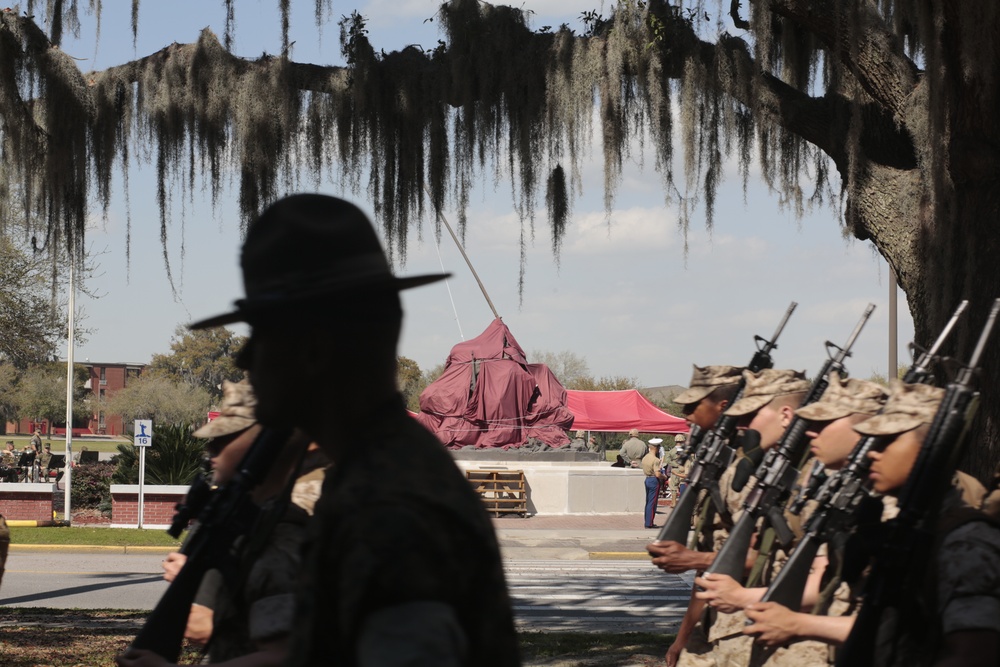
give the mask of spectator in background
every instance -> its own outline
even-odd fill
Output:
[[[623,442],[619,453],[626,467],[639,468],[642,460],[648,449],[648,444],[638,438],[639,433],[638,429],[634,428],[629,431],[629,438]]]
[[[662,438],[652,438],[647,445],[647,453],[641,460],[641,466],[644,474],[645,498],[644,524],[647,529],[656,528],[654,521],[656,508],[658,501],[660,483],[664,476],[661,470],[661,461],[657,454]]]

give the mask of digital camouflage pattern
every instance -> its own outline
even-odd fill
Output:
[[[806,378],[804,372],[785,369],[765,369],[757,373],[747,370],[743,371],[743,377],[746,382],[743,394],[738,400],[725,411],[726,416],[742,416],[757,411],[778,396],[807,392],[812,385]]]
[[[707,396],[718,387],[737,384],[741,379],[742,367],[723,365],[714,365],[702,367],[693,364],[693,371],[691,381],[688,389],[673,398],[673,402],[679,405],[689,405],[697,403]]]

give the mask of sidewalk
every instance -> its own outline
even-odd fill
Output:
[[[492,519],[504,558],[523,560],[649,559],[644,546],[657,537],[659,529],[644,529],[642,513],[623,514],[511,516]],[[655,521],[657,526],[662,526],[670,510],[666,506],[657,510]]]
[[[659,529],[644,529],[642,513],[617,513],[619,514],[507,516],[492,519],[504,559],[513,560],[567,560],[622,559],[648,560],[645,545],[657,537]],[[141,553],[168,553],[173,547],[142,547],[63,545],[19,545],[15,543],[9,548],[18,550]],[[657,509],[655,520],[656,526],[662,526],[671,509],[664,506]]]

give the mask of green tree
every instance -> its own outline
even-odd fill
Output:
[[[107,400],[105,410],[110,413],[122,415],[124,423],[128,424],[137,419],[152,419],[155,424],[168,425],[182,423],[197,423],[204,420],[213,399],[205,389],[200,386],[178,382],[165,377],[148,374],[143,374]]]
[[[370,193],[391,247],[403,256],[415,218],[433,216],[449,203],[464,209],[470,183],[507,172],[525,236],[532,233],[533,211],[543,189],[555,253],[559,251],[583,157],[589,155],[594,116],[599,116],[606,202],[610,210],[624,162],[640,144],[661,172],[665,197],[679,206],[684,231],[700,203],[711,227],[717,187],[727,160],[735,161],[745,181],[755,172],[795,212],[822,201],[842,204],[844,233],[872,243],[889,262],[908,298],[919,345],[933,340],[961,298],[970,299],[970,313],[943,352],[967,360],[1000,280],[1000,263],[995,262],[997,180],[1000,176],[1000,126],[994,118],[1000,79],[994,55],[1000,3],[945,0],[773,0],[749,3],[618,0],[607,17],[588,11],[581,34],[568,27],[529,29],[523,11],[476,0],[452,0],[437,16],[446,34],[438,48],[387,53],[371,44],[364,18],[356,14],[342,20],[341,40],[348,68],[302,64],[266,54],[252,61],[232,56],[230,23],[223,44],[207,28],[194,44],[172,44],[156,53],[85,76],[60,45],[63,25],[73,26],[77,3],[58,2],[0,14],[3,88],[25,98],[0,106],[5,146],[0,214],[18,212],[25,223],[79,255],[91,193],[107,207],[115,168],[142,149],[157,157],[159,223],[165,237],[171,183],[183,189],[201,187],[196,176],[204,171],[212,196],[217,198],[232,172],[239,173],[239,200],[244,221],[301,179],[333,165],[360,192]],[[991,468],[1000,439],[1000,403],[995,382],[984,382],[980,414],[986,417],[978,468]],[[1000,345],[991,345],[983,358],[984,378],[1000,375]],[[288,45],[289,1],[280,0],[283,44]],[[310,145],[303,170],[301,146]]]
[[[12,364],[5,362],[0,362],[0,422],[15,420],[18,415],[18,402],[17,387],[18,373],[16,369]]]
[[[64,425],[66,417],[66,365],[56,362],[33,365],[21,372],[16,384],[15,393],[13,402],[16,408],[16,416],[20,419],[42,420],[47,419],[51,424]],[[88,418],[91,413],[88,399],[89,391],[84,387],[89,371],[82,365],[74,365],[74,422],[79,422]]]
[[[570,389],[590,391],[619,391],[639,388],[638,379],[634,377],[618,376],[603,376],[596,380],[590,377],[581,379],[572,386],[566,386]]]
[[[419,411],[419,396],[425,387],[423,374],[417,362],[404,356],[397,356],[397,385],[404,398],[408,409],[415,412]]]
[[[244,377],[244,372],[235,366],[235,357],[245,344],[247,339],[223,327],[219,327],[193,331],[180,324],[176,329],[170,345],[171,354],[154,354],[146,373],[152,376],[168,379],[172,381],[202,388],[215,400],[222,399],[222,380],[239,381]]]
[[[56,352],[56,346],[61,340],[65,340],[66,323],[65,310],[56,305],[53,298],[53,279],[51,267],[43,256],[36,257],[17,246],[8,237],[0,236],[0,330],[3,334],[0,338],[0,361],[4,360],[20,369],[52,359]]]
[[[204,449],[205,441],[192,435],[194,429],[192,425],[183,423],[158,425],[154,421],[152,445],[146,452],[146,469],[145,482],[152,484],[175,485],[190,485],[203,466],[205,456]],[[129,444],[118,444],[117,467],[110,481],[117,484],[138,484],[139,470],[139,457],[137,448]]]
[[[527,356],[529,363],[543,363],[550,369],[563,386],[569,389],[587,389],[588,385],[594,385],[594,379],[590,374],[586,359],[567,350],[556,352],[534,350]]]

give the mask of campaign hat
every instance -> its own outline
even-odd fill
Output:
[[[920,383],[909,384],[893,378],[890,382],[890,394],[887,402],[881,413],[855,425],[854,429],[863,435],[882,436],[896,435],[916,428],[922,425],[932,423],[945,393],[943,389]]]
[[[689,405],[697,403],[709,395],[720,386],[733,385],[739,383],[743,367],[724,365],[712,365],[701,367],[694,365],[689,388],[673,398],[673,402],[679,405]]]
[[[294,194],[278,200],[266,209],[249,225],[240,260],[246,297],[235,302],[233,311],[204,319],[188,325],[193,330],[257,319],[272,313],[276,309],[384,291],[398,291],[446,279],[451,274],[441,273],[404,277],[395,277],[371,221],[360,208],[342,199],[322,194]]]
[[[726,416],[742,416],[756,411],[763,407],[776,397],[809,391],[810,383],[805,377],[804,372],[786,369],[764,369],[757,373],[747,370],[742,373],[746,383],[742,396],[725,411]]]
[[[819,400],[796,410],[796,415],[812,421],[831,421],[855,414],[874,415],[882,409],[889,395],[885,387],[874,382],[853,378],[841,378],[838,372],[834,371],[830,373],[829,385]]]

